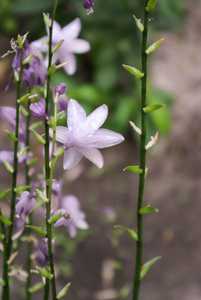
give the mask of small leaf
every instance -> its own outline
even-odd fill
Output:
[[[46,232],[43,228],[35,226],[30,225],[26,225],[26,227],[27,227],[45,236],[46,236]]]
[[[147,55],[155,51],[164,39],[161,39],[159,40],[151,45],[152,46],[148,47],[149,48],[145,51]]]
[[[31,131],[35,137],[38,141],[39,142],[43,144],[44,146],[46,142],[42,137],[42,136],[38,134],[35,130],[31,129]]]
[[[134,18],[136,23],[137,28],[142,32],[144,31],[144,27],[140,20],[138,19],[133,15]]]
[[[27,94],[26,94],[16,101],[19,103],[19,104],[23,102],[27,101],[30,95],[30,93],[29,93]]]
[[[133,67],[126,65],[123,64],[122,66],[129,72],[135,76],[135,77],[139,79],[143,77],[145,75],[142,73],[137,69]]]
[[[19,81],[19,75],[18,71],[14,69],[14,77],[17,82]]]
[[[147,5],[146,10],[149,11],[156,5],[157,1],[158,0],[149,0],[148,4]]]
[[[25,65],[30,62],[31,58],[32,59],[33,56],[34,58],[34,54],[32,54],[30,55],[24,59],[23,64],[24,65]]]
[[[4,190],[4,191],[0,193],[0,200],[4,198],[9,195],[12,189],[6,189],[8,190]]]
[[[5,224],[9,226],[13,223],[8,219],[7,218],[2,216],[1,214],[0,216],[0,221]]]
[[[30,161],[26,164],[29,166],[30,166],[36,163],[38,160],[37,158],[34,158],[30,159]]]
[[[144,214],[148,213],[153,211],[158,212],[158,209],[154,207],[150,206],[146,206],[148,207],[141,208],[139,211],[139,212],[141,215]]]
[[[29,148],[29,146],[27,146],[27,147],[23,149],[19,152],[18,151],[17,156],[18,158],[25,154]]]
[[[60,147],[60,149],[59,147],[54,155],[57,157],[61,155],[65,152],[66,149],[64,147]]]
[[[8,135],[8,136],[12,141],[16,142],[17,140],[17,139],[14,134],[8,131],[6,131]]]
[[[5,281],[1,278],[0,279],[0,285],[4,286],[5,285]]]
[[[29,130],[35,129],[42,125],[42,122],[40,121],[38,122],[36,122],[32,124],[29,128]]]
[[[42,277],[44,277],[48,279],[52,279],[53,277],[53,275],[49,272],[48,271],[41,268],[37,266],[36,265],[36,269]]]
[[[129,234],[131,238],[137,242],[138,240],[138,236],[136,232],[132,230],[125,227],[119,225],[115,225],[114,228],[119,228],[123,229]]]
[[[53,74],[56,70],[56,65],[51,65],[53,66],[50,66],[48,70],[48,74],[49,76]]]
[[[123,169],[123,171],[128,170],[132,172],[142,174],[143,172],[143,170],[138,167],[140,166],[127,166],[127,167]]]
[[[165,107],[165,105],[163,104],[153,104],[148,106],[144,108],[143,107],[143,111],[146,112],[144,113],[151,112],[155,111],[163,107]]]
[[[0,233],[0,239],[4,239],[5,237],[5,235]]]
[[[49,200],[41,190],[37,189],[36,190],[37,194],[39,198],[40,199],[45,203],[47,203]]]
[[[40,283],[37,283],[28,289],[29,292],[32,293],[37,291],[43,288],[44,287],[44,283],[42,282],[38,282]]]
[[[44,22],[47,26],[49,29],[51,26],[51,20],[48,14],[43,13],[43,16]]]
[[[14,189],[16,193],[21,193],[21,192],[29,190],[31,187],[30,185],[24,185],[26,186],[21,186]]]
[[[140,280],[142,280],[149,270],[150,268],[157,260],[161,259],[161,256],[157,256],[159,257],[156,257],[147,262],[143,265],[142,264],[140,275]]]
[[[59,112],[56,116],[57,121],[60,119],[64,112],[65,111],[60,111],[62,112]]]
[[[18,34],[17,39],[17,44],[18,42],[19,49],[21,49],[23,45],[22,41],[22,37]]]
[[[4,165],[9,172],[12,173],[14,172],[14,169],[13,168],[7,161],[3,160]]]
[[[52,223],[57,221],[62,215],[62,212],[60,212],[56,214],[51,217],[48,221],[49,224],[53,224]]]
[[[61,46],[63,44],[64,40],[61,40],[53,47],[52,52],[52,53],[56,52]]]
[[[58,293],[57,298],[58,299],[63,298],[61,297],[65,296],[66,293],[71,284],[71,282],[70,282]]]

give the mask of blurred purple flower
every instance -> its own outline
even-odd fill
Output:
[[[13,164],[14,158],[14,152],[12,151],[0,151],[0,163],[4,163],[2,162],[5,161],[9,163],[9,164]],[[29,160],[30,160],[31,156],[32,155],[25,154],[23,155],[21,155],[18,159],[18,163],[20,163],[20,164],[25,162]]]
[[[35,207],[36,203],[35,198],[34,199],[35,195],[34,193],[27,192],[29,191],[24,191],[21,196],[19,201],[16,205],[16,211],[20,218],[24,220],[24,221],[26,220],[26,216],[32,212]]]
[[[97,148],[101,149],[106,147],[110,147],[120,143],[125,139],[121,134],[105,129],[99,129],[105,121],[107,117],[108,113],[108,107],[105,105],[100,106],[95,110],[87,117],[85,111],[82,106],[78,104],[76,100],[71,99],[68,104],[68,111],[67,122],[68,128],[59,125],[56,129],[56,141],[62,143],[66,149],[64,156],[63,167],[65,170],[69,169],[73,167],[79,162],[83,155],[93,163],[100,168],[102,168],[104,163],[102,154],[100,152]],[[52,129],[50,129],[50,135],[52,138]]]
[[[58,95],[63,95],[66,91],[66,87],[67,89],[66,84],[62,83],[58,85],[57,85],[54,90],[54,92],[60,94]]]
[[[39,118],[43,119],[47,121],[49,121],[49,117],[45,112],[45,107],[43,103],[41,102],[37,102],[35,103],[34,103],[29,106],[30,110],[34,116],[38,117]]]
[[[83,0],[83,6],[87,11],[89,13],[93,13],[93,4],[94,6],[93,0]]]
[[[53,52],[52,64],[55,64],[57,61],[61,63],[68,63],[63,67],[67,74],[72,75],[76,72],[76,59],[74,54],[79,54],[87,52],[90,50],[90,45],[87,41],[82,39],[78,39],[78,36],[81,30],[81,22],[79,18],[77,18],[69,24],[62,28],[60,26],[56,21],[54,21],[53,28],[53,33],[52,42],[53,48],[57,44],[62,40],[64,41],[58,50],[54,54]],[[48,36],[47,36],[35,41],[31,44],[43,52],[48,52]],[[48,28],[47,31],[48,34]]]
[[[46,262],[49,262],[48,244],[48,239],[46,238],[42,238],[38,250],[36,260],[37,258],[37,260],[41,265],[45,265]],[[54,242],[51,242],[52,246],[52,248],[53,252],[52,250],[53,258],[55,255],[55,249],[53,243]]]

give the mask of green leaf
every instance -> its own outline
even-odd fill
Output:
[[[139,211],[139,212],[141,215],[144,214],[148,213],[153,211],[158,212],[158,209],[154,207],[150,206],[146,206],[148,207],[141,208]]]
[[[148,4],[147,5],[146,10],[149,11],[156,5],[157,1],[158,0],[149,0]]]
[[[42,125],[42,122],[40,121],[38,122],[36,122],[32,124],[29,128],[29,130],[35,129]]]
[[[52,52],[53,53],[57,51],[61,46],[63,44],[64,40],[62,40],[59,42],[53,47]]]
[[[37,158],[33,158],[28,162],[28,166],[30,166],[36,163],[38,160]]]
[[[14,134],[8,131],[6,131],[8,135],[8,136],[12,141],[16,142],[17,140],[17,139]]]
[[[123,169],[123,171],[128,170],[135,173],[142,174],[143,172],[143,170],[138,167],[140,166],[127,166],[127,167]]]
[[[51,217],[48,221],[49,224],[53,224],[52,223],[57,221],[62,215],[62,212],[60,212],[56,214]]]
[[[155,51],[164,39],[161,39],[159,40],[151,45],[152,46],[148,47],[149,48],[145,51],[147,55]]]
[[[1,278],[0,279],[0,285],[4,286],[5,285],[5,281]]]
[[[143,107],[143,111],[146,112],[144,113],[151,112],[155,111],[163,107],[165,107],[165,105],[163,104],[153,104],[148,106],[144,108]]]
[[[48,71],[48,75],[52,75],[56,70],[56,65],[53,65],[49,67]]]
[[[9,195],[12,190],[13,189],[6,189],[8,190],[4,190],[4,191],[0,193],[0,200],[4,198]]]
[[[56,117],[57,121],[60,119],[64,112],[65,111],[60,111],[62,112],[57,113]]]
[[[9,226],[13,223],[8,219],[7,218],[2,216],[1,214],[0,216],[0,221],[5,224]]]
[[[33,56],[34,58],[34,54],[32,54],[30,55],[24,59],[23,64],[24,65],[25,65],[30,62],[31,58],[32,59]],[[18,103],[20,103],[19,101]]]
[[[123,229],[129,234],[131,238],[137,242],[138,240],[138,236],[136,232],[132,230],[125,227],[119,225],[115,225],[114,228],[119,228]]]
[[[22,39],[20,35],[18,34],[17,38],[17,42],[19,47],[19,49],[21,49],[23,45],[22,43]]]
[[[26,153],[29,148],[29,146],[27,146],[27,147],[23,149],[19,152],[18,151],[17,156],[18,158]]]
[[[5,237],[5,235],[0,233],[0,239],[4,239]]]
[[[43,228],[35,226],[27,225],[25,226],[27,227],[45,236],[46,236],[47,233],[46,232]]]
[[[41,138],[43,137],[36,132],[36,131],[31,128],[31,131],[35,137],[38,141],[39,142],[43,144],[44,146],[46,142],[43,138]]]
[[[14,169],[13,168],[7,161],[3,160],[4,165],[9,172],[12,173],[14,172]]]
[[[43,288],[44,287],[44,283],[43,282],[39,282],[37,283],[28,289],[29,292],[32,293],[37,291]]]
[[[122,66],[129,72],[135,76],[135,77],[139,79],[143,77],[145,75],[142,73],[137,69],[133,67],[126,65],[123,64]]]
[[[58,299],[63,298],[61,297],[65,296],[66,293],[71,284],[71,282],[70,282],[58,293],[57,298]]]
[[[49,272],[48,271],[41,268],[37,266],[36,267],[37,272],[38,271],[40,275],[48,279],[52,279],[53,277],[53,275]]]
[[[147,262],[143,265],[142,264],[140,275],[140,280],[142,280],[149,270],[150,268],[157,260],[161,259],[161,256],[157,256],[159,257],[156,257]]]
[[[30,93],[29,93],[27,94],[26,94],[16,101],[19,103],[19,104],[23,102],[27,101],[30,95]]]
[[[29,190],[31,187],[30,185],[24,185],[26,186],[21,186],[14,189],[16,193],[21,193],[21,192]]]
[[[140,20],[135,17],[135,15],[132,16],[134,17],[136,24],[137,28],[142,32],[144,31],[144,27],[142,23],[141,24]]]
[[[49,200],[41,190],[37,189],[36,190],[37,194],[39,198],[40,199],[45,203],[47,203]]]
[[[57,157],[61,155],[65,152],[66,149],[63,147],[59,147],[61,148],[58,148],[55,154],[56,158]]]

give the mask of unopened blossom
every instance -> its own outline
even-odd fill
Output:
[[[89,13],[93,13],[93,4],[94,6],[93,0],[83,0],[83,6],[87,11]]]
[[[28,214],[29,214],[34,210],[36,203],[36,201],[34,197],[36,195],[33,193],[31,193],[27,191],[24,191],[21,196],[19,201],[16,205],[16,211],[19,217],[25,221]]]
[[[47,121],[49,121],[49,117],[46,113],[45,111],[45,107],[43,103],[39,101],[40,102],[32,103],[29,108],[33,115],[39,118],[43,119]]]
[[[85,40],[77,38],[81,30],[81,22],[79,18],[77,18],[69,24],[62,28],[60,26],[56,21],[53,22],[52,45],[53,47],[63,40],[64,40],[62,44],[59,49],[55,52],[53,54],[52,60],[52,64],[55,64],[57,61],[61,63],[68,63],[64,67],[64,69],[68,75],[73,75],[76,70],[76,59],[74,54],[81,54],[90,51],[90,43]],[[33,42],[32,45],[37,48],[43,52],[48,53],[48,36],[47,36]],[[49,30],[47,28],[47,35]]]
[[[49,262],[49,258],[48,245],[48,240],[47,238],[43,238],[40,243],[37,255],[38,257],[37,256],[38,263],[39,261],[42,266],[43,264],[44,266],[45,262]],[[51,241],[52,249],[52,254],[54,258],[55,255],[55,249],[53,244]]]
[[[98,129],[102,126],[106,119],[108,114],[108,108],[106,105],[102,105],[95,110],[88,116],[86,116],[86,113],[82,106],[75,100],[71,99],[68,104],[67,120],[67,124],[68,128],[61,126],[57,126],[56,131],[56,141],[63,144],[66,149],[64,155],[63,167],[65,170],[69,169],[73,167],[81,160],[82,156],[84,156],[97,166],[102,169],[104,162],[103,157],[101,153],[97,148],[101,149],[106,147],[110,147],[118,144],[123,142],[124,138],[121,134],[105,129]],[[53,133],[51,128],[50,131],[50,135],[52,138]]]
[[[56,86],[54,91],[56,92],[54,93],[59,93],[57,94],[62,95],[66,92],[66,84],[62,83]]]

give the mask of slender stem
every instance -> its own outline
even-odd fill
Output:
[[[44,296],[43,300],[48,300],[49,298],[49,290],[50,280],[46,278],[45,283],[44,292]]]
[[[142,36],[142,72],[145,75],[142,77],[141,90],[141,100],[142,98],[141,107],[141,128],[142,132],[140,140],[140,168],[144,171],[140,174],[139,183],[138,200],[137,215],[137,223],[138,239],[136,253],[136,261],[135,270],[134,283],[133,296],[133,300],[137,300],[139,296],[140,282],[141,284],[140,275],[142,263],[142,259],[143,237],[143,218],[139,211],[142,207],[144,190],[145,175],[146,163],[146,151],[145,147],[146,143],[146,114],[143,110],[144,107],[146,107],[146,98],[147,76],[147,55],[145,52],[147,45],[148,21],[149,11],[148,13],[145,8],[144,21],[144,30]],[[145,7],[147,6],[148,0],[145,0]]]
[[[3,240],[3,245],[4,249],[3,254],[3,279],[5,284],[2,293],[2,299],[5,300],[9,300],[10,296],[9,295],[9,287],[8,270],[8,263],[7,265],[8,255],[7,250],[6,233],[5,226],[3,222],[0,222],[1,224],[2,234],[5,236]],[[1,208],[0,210],[0,214],[2,217]]]

